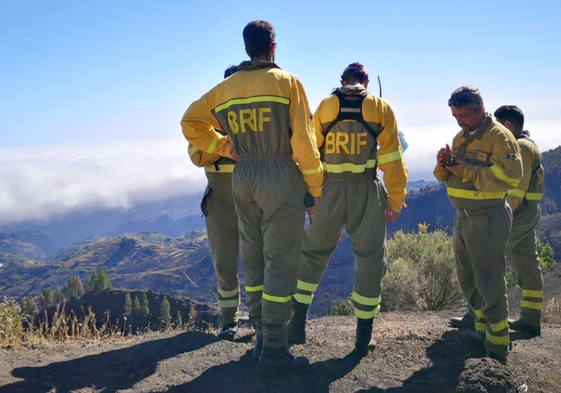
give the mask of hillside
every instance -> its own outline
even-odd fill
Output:
[[[69,278],[78,275],[84,283],[93,272],[103,269],[108,272],[114,287],[126,289],[149,289],[153,291],[189,296],[202,301],[214,301],[212,290],[216,285],[205,230],[195,230],[178,237],[169,237],[158,234],[141,233],[105,238],[93,238],[65,249],[60,250],[47,261],[33,260],[22,257],[16,260],[16,256],[0,259],[4,265],[0,270],[0,294],[11,297],[18,297],[40,292],[44,289],[65,285]]]
[[[4,350],[0,358],[0,393],[69,392],[91,393],[96,392],[202,392],[224,393],[283,392],[305,393],[322,392],[465,393],[469,392],[508,393],[520,392],[549,393],[561,391],[561,326],[545,325],[542,336],[534,339],[512,333],[513,348],[507,367],[487,358],[480,358],[481,352],[473,350],[463,342],[459,331],[448,328],[446,324],[452,313],[380,313],[376,320],[374,334],[379,348],[360,361],[348,356],[353,346],[355,323],[354,317],[328,317],[309,321],[307,328],[308,342],[292,349],[293,353],[309,357],[312,366],[308,374],[297,377],[267,379],[256,377],[256,363],[251,358],[255,337],[250,329],[241,329],[235,342],[217,341],[212,331],[194,331],[155,333],[123,340],[40,345]]]

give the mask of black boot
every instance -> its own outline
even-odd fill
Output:
[[[537,326],[531,325],[525,322],[520,319],[519,320],[515,320],[509,319],[508,322],[510,328],[514,330],[523,332],[528,334],[532,336],[540,336],[541,334],[541,326],[539,325]]]
[[[452,317],[449,321],[449,326],[451,327],[463,329],[470,329],[474,330],[475,329],[475,325],[474,318],[468,313],[467,313],[462,317]]]
[[[357,318],[356,338],[355,343],[355,349],[353,353],[354,356],[362,358],[368,354],[368,352],[374,350],[376,347],[376,342],[372,336],[373,318],[369,319],[363,319]]]
[[[289,351],[285,346],[278,348],[264,347],[260,356],[257,370],[257,374],[262,377],[272,377],[288,375],[295,375],[305,373],[309,368],[309,362],[307,358],[303,357],[294,357]]]
[[[300,303],[294,300],[293,299],[292,304],[291,318],[288,323],[288,327],[287,338],[289,344],[304,344],[306,340],[305,328],[308,308],[308,305]]]

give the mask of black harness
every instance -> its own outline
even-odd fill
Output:
[[[361,123],[372,136],[377,140],[377,135],[373,128],[365,121],[362,112],[362,105],[366,95],[361,94],[359,95],[352,95],[346,94],[337,89],[332,94],[337,96],[339,100],[339,112],[335,120],[327,126],[323,133],[325,137],[331,130],[336,123],[345,120],[352,120]]]

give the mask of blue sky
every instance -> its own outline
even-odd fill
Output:
[[[411,147],[406,154],[413,178],[428,178],[436,150],[451,139],[458,129],[446,104],[451,91],[464,84],[474,84],[482,90],[488,112],[503,104],[517,104],[525,111],[528,127],[543,150],[559,146],[561,138],[557,137],[561,122],[561,3],[554,1],[482,1],[460,2],[438,1],[291,1],[275,2],[253,1],[106,1],[6,0],[0,3],[0,168],[8,159],[30,163],[40,144],[44,153],[62,159],[56,150],[62,146],[65,152],[80,151],[80,160],[90,159],[101,166],[103,143],[110,144],[110,152],[120,140],[125,155],[134,154],[139,141],[168,140],[179,167],[188,163],[181,161],[187,145],[180,132],[179,121],[187,106],[219,81],[225,68],[246,59],[241,33],[246,22],[262,18],[273,23],[277,31],[277,62],[280,67],[298,76],[305,86],[312,109],[337,85],[342,69],[350,62],[359,61],[366,65],[374,82],[377,74],[383,83],[383,95],[390,103]],[[13,189],[0,194],[0,209],[19,196]],[[376,94],[378,87],[373,83],[370,88]],[[87,150],[94,143],[97,149]]]

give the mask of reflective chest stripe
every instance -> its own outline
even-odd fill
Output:
[[[487,192],[468,190],[459,189],[448,187],[447,190],[447,195],[458,198],[476,200],[502,199],[506,196],[507,192]]]
[[[332,173],[341,173],[345,172],[360,173],[364,172],[367,169],[376,167],[376,159],[369,159],[366,164],[357,164],[349,163],[335,164],[323,163],[324,171]]]

